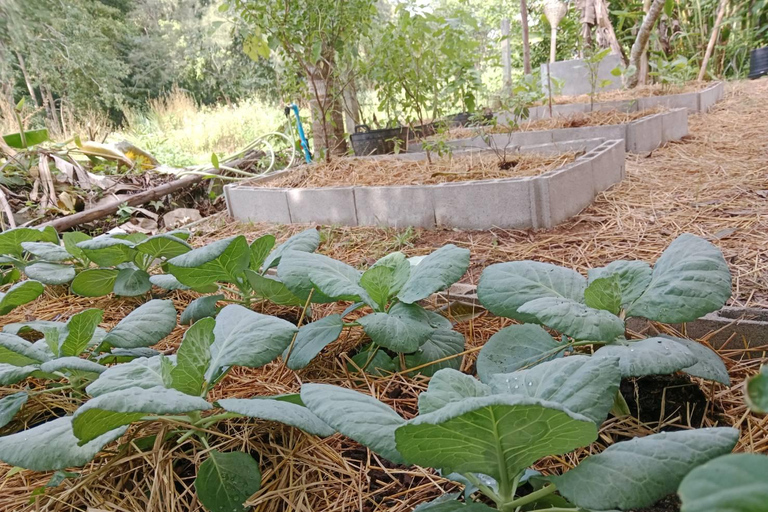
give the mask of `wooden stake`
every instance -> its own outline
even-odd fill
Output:
[[[703,80],[706,73],[708,62],[712,54],[717,39],[719,35],[720,27],[725,12],[725,8],[728,0],[720,0],[717,17],[712,32],[697,79],[699,81]]]

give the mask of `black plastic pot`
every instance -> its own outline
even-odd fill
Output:
[[[395,153],[395,149],[397,145],[404,151],[406,147],[406,142],[409,138],[408,127],[399,126],[399,127],[372,130],[366,125],[359,125],[355,127],[356,133],[349,135],[355,155],[360,156],[391,154]]]
[[[756,49],[751,52],[750,59],[750,72],[748,76],[749,79],[756,79],[767,74],[768,74],[768,46],[762,48]]]
[[[493,113],[485,113],[480,120],[476,114],[467,112],[463,112],[448,116],[443,121],[450,127],[462,127],[482,124],[482,120],[488,121],[493,119]]]

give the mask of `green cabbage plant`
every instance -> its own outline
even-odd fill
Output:
[[[277,276],[289,293],[305,303],[328,303],[347,300],[353,304],[341,314],[329,315],[301,327],[294,342],[283,355],[288,367],[294,369],[303,368],[327,345],[337,339],[345,328],[361,327],[371,341],[352,358],[357,368],[377,374],[388,371],[415,369],[428,376],[443,367],[458,368],[462,360],[457,355],[464,351],[464,336],[452,329],[452,323],[442,315],[424,308],[418,303],[438,291],[445,290],[464,275],[469,265],[469,251],[449,244],[424,257],[407,259],[403,253],[396,252],[383,257],[364,272],[326,256],[304,252],[286,251],[277,267]],[[368,313],[350,322],[345,322],[346,316],[361,308],[366,308]]]
[[[493,314],[514,319],[525,324],[506,327],[491,337],[478,356],[478,376],[484,381],[492,374],[513,371],[556,358],[580,346],[599,345],[593,357],[619,357],[622,377],[635,377],[683,371],[691,375],[729,385],[729,377],[721,358],[708,347],[691,340],[667,336],[659,336],[636,340],[627,338],[625,320],[631,317],[640,317],[664,323],[680,323],[692,321],[723,306],[731,294],[731,278],[728,266],[721,252],[709,242],[690,234],[684,234],[672,242],[653,267],[643,261],[615,261],[604,267],[591,269],[588,278],[571,269],[533,261],[523,261],[494,264],[484,270],[478,286],[478,299]],[[562,334],[558,340],[536,324],[544,325]]]
[[[629,510],[645,507],[676,491],[682,480],[694,469],[711,460],[731,452],[740,434],[734,428],[713,428],[660,433],[616,443],[600,453],[588,457],[561,475],[542,475],[529,468],[543,457],[563,455],[597,441],[599,428],[610,412],[622,375],[619,357],[572,356],[543,363],[532,368],[493,375],[485,383],[452,369],[443,369],[434,374],[427,389],[418,399],[419,415],[407,421],[386,405],[365,394],[331,385],[305,383],[300,395],[307,408],[334,429],[395,463],[435,468],[448,478],[464,485],[464,502],[458,494],[449,494],[417,509],[435,512],[461,511],[476,512],[496,510],[510,512],[533,510],[583,511]]]

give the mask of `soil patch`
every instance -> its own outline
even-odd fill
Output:
[[[629,512],[679,512],[681,504],[679,498],[674,494],[666,497],[661,500],[652,506],[647,508],[637,509]]]
[[[319,163],[301,167],[281,178],[266,182],[263,186],[273,188],[302,188],[350,186],[423,185],[478,180],[535,176],[563,166],[573,161],[579,155],[573,151],[553,156],[508,151],[505,155],[486,152],[442,158],[433,158],[432,162],[407,160],[392,158],[376,159],[342,158],[326,163]]]
[[[707,398],[696,383],[685,375],[655,375],[631,379],[624,379],[621,384],[620,390],[633,416],[646,424],[660,424],[661,430],[670,431],[688,427],[697,428],[701,426],[709,404]]]

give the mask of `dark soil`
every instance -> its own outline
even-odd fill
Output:
[[[696,383],[692,382],[687,375],[659,375],[630,379],[624,379],[621,384],[620,390],[626,401],[633,416],[637,418],[642,422],[655,424],[679,417],[674,423],[694,427],[700,427],[707,410],[710,405],[705,395]],[[679,430],[670,425],[660,430]]]
[[[647,508],[637,509],[629,512],[680,512],[680,500],[676,495],[672,494],[664,498],[652,506]]]

